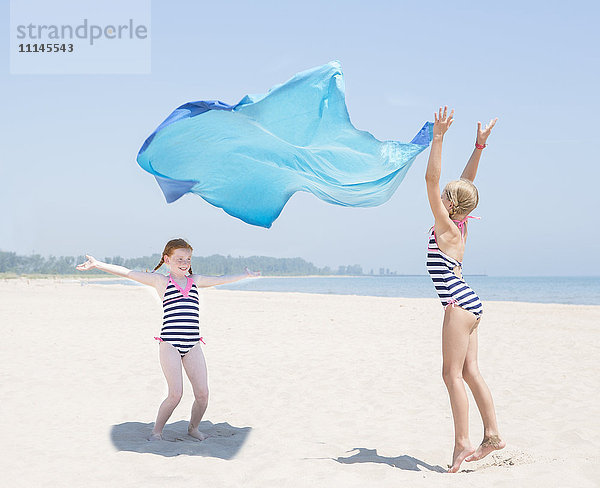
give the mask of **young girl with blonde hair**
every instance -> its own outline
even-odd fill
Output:
[[[191,264],[192,248],[184,239],[173,239],[166,244],[160,261],[152,272],[133,271],[121,266],[104,263],[86,254],[87,261],[77,266],[78,270],[98,269],[119,276],[124,277],[155,288],[163,304],[163,324],[160,336],[155,338],[159,341],[159,355],[160,363],[168,385],[168,395],[159,408],[155,424],[148,440],[161,440],[163,428],[181,399],[183,391],[182,365],[191,384],[195,398],[188,427],[188,434],[198,440],[203,440],[207,437],[198,428],[208,404],[208,387],[206,363],[201,346],[203,342],[199,328],[199,302],[198,289],[237,281],[242,279],[260,275],[245,269],[247,274],[215,277],[211,277],[193,274]],[[171,270],[168,276],[154,272],[164,264]]]
[[[464,280],[462,274],[462,263],[467,236],[467,220],[472,217],[468,215],[478,204],[478,193],[473,181],[476,175],[480,158],[488,137],[497,120],[493,118],[484,130],[478,122],[476,146],[459,180],[449,182],[441,193],[439,183],[441,171],[441,157],[443,137],[453,121],[453,109],[449,115],[445,106],[434,117],[433,137],[426,174],[427,195],[436,222],[430,233],[427,257],[427,268],[445,310],[442,331],[443,379],[449,394],[454,423],[455,440],[452,462],[448,472],[458,472],[462,462],[479,460],[493,451],[505,447],[505,442],[500,438],[492,396],[479,370],[477,361],[478,329],[483,310],[480,299]],[[468,417],[468,401],[464,385],[465,380],[476,401],[484,426],[484,439],[477,449],[473,448],[469,440]]]

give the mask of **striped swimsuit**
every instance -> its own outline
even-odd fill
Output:
[[[191,277],[187,276],[187,281],[186,288],[182,290],[175,282],[170,275],[169,280],[165,293],[163,301],[163,326],[161,330],[160,337],[156,340],[167,342],[174,346],[179,352],[182,357],[195,345],[200,341],[204,342],[200,336],[199,323],[199,299],[198,290]]]
[[[427,252],[427,270],[431,277],[442,304],[446,308],[450,305],[457,306],[471,312],[479,319],[483,312],[482,304],[478,296],[467,284],[462,277],[458,279],[453,270],[458,267],[462,273],[462,263],[448,256],[439,249],[436,239],[433,227],[429,236],[429,242]],[[466,220],[458,227],[462,230],[462,225]]]

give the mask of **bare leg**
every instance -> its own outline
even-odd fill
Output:
[[[458,471],[463,460],[474,452],[469,439],[468,412],[468,400],[463,380],[462,372],[469,343],[469,335],[475,323],[475,318],[473,314],[458,307],[448,307],[445,312],[442,333],[443,370],[442,375],[449,394],[454,423],[455,440],[452,464],[448,472],[454,473]]]
[[[478,333],[476,328],[472,334],[471,334],[463,371],[463,376],[472,392],[478,407],[484,426],[484,437],[482,443],[474,453],[465,459],[467,462],[479,460],[495,450],[501,449],[505,447],[505,442],[500,438],[497,423],[494,405],[492,397],[488,387],[481,375],[478,366],[477,356],[478,342]]]
[[[206,439],[207,435],[198,430],[199,425],[207,407],[208,401],[208,391],[207,370],[205,360],[200,343],[197,343],[183,358],[183,365],[187,375],[191,383],[195,398],[192,408],[190,422],[188,428],[189,435],[201,441]]]
[[[168,385],[168,396],[162,403],[159,408],[156,421],[149,440],[158,440],[162,439],[162,431],[167,421],[175,408],[179,403],[181,399],[183,391],[183,386],[181,364],[182,363],[180,354],[175,347],[166,342],[159,343],[159,353],[160,363]]]

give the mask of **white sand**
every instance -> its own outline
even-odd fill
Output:
[[[193,485],[211,487],[524,487],[600,487],[599,348],[600,307],[496,302],[486,302],[480,330],[480,366],[493,394],[506,449],[475,463],[465,463],[459,474],[439,473],[450,461],[453,437],[449,401],[441,378],[440,332],[442,309],[437,300],[207,290],[203,294],[202,333],[205,338],[211,396],[201,429],[214,436],[198,443],[184,434],[193,397],[186,379],[184,397],[164,431],[175,441],[149,442],[145,440],[166,390],[153,337],[160,332],[160,302],[151,288],[117,285],[81,285],[78,281],[10,280],[0,282],[0,321],[4,339],[1,344],[2,425],[0,487],[156,487]],[[471,397],[471,440],[478,444],[483,430]]]

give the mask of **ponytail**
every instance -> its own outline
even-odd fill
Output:
[[[164,263],[164,256],[162,256],[160,261],[158,265],[154,268],[152,272],[154,272],[161,267]]]
[[[458,215],[466,215],[477,207],[479,200],[477,188],[475,186],[470,180],[464,179],[448,182],[443,191],[451,204],[449,215],[451,217]]]

